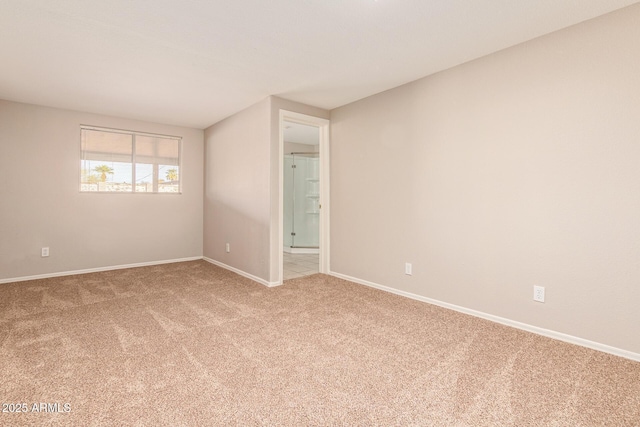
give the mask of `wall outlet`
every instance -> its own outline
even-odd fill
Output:
[[[534,286],[533,289],[533,297],[534,301],[540,302],[544,302],[545,300],[545,288],[541,286]]]
[[[226,243],[226,252],[229,253],[230,253],[230,244],[228,243]]]
[[[405,263],[405,274],[408,275],[412,275],[412,264],[410,263]]]
[[[41,250],[41,257],[48,257],[49,255],[49,247],[43,247]]]

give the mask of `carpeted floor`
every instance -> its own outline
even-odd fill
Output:
[[[0,425],[143,425],[148,426],[261,425],[592,426],[640,426],[640,363],[570,345],[320,274],[285,282],[283,286],[270,289],[203,261],[182,263],[0,285],[0,400],[3,404]],[[26,407],[27,413],[10,412]]]

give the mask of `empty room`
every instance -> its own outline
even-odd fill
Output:
[[[640,426],[640,2],[628,0],[409,0],[243,1],[1,0],[0,11],[0,425],[165,426],[247,425],[312,426]]]

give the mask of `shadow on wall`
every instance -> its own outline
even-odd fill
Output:
[[[227,204],[214,200],[204,200],[207,206],[204,224],[204,257],[209,258],[257,277],[269,282],[270,222],[254,217]],[[225,251],[228,242],[230,251]]]

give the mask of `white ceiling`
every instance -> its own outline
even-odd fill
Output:
[[[283,141],[286,142],[310,145],[319,145],[319,128],[314,126],[307,125],[285,121],[284,124],[283,137]]]
[[[270,95],[330,109],[634,3],[639,0],[191,0],[0,0],[0,98],[9,100],[200,128],[210,125]]]

